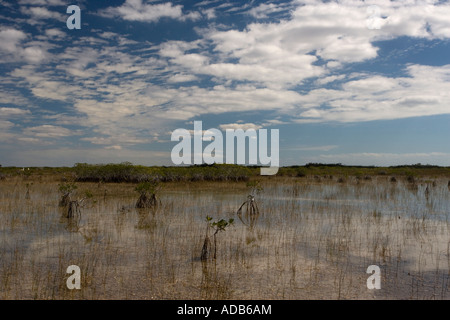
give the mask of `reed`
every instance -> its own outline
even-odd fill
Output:
[[[339,183],[340,175],[333,171],[333,177],[295,176],[260,178],[253,184],[248,181],[196,181],[158,182],[165,187],[157,192],[158,205],[151,208],[136,208],[136,183],[76,182],[69,199],[79,204],[72,209],[73,218],[67,217],[68,207],[59,207],[63,195],[61,185],[74,184],[69,176],[62,183],[60,177],[8,175],[0,183],[0,298],[5,299],[362,299],[449,299],[450,235],[450,196],[447,177],[414,177],[414,184],[404,176],[395,175],[397,181],[392,183],[390,174],[366,177],[365,173],[355,176],[348,175]],[[382,269],[381,290],[367,290],[365,269],[374,263]],[[81,290],[69,290],[65,284],[69,275],[65,272],[69,265],[79,265],[82,275]],[[249,198],[243,203],[243,196],[253,195],[254,209]],[[219,217],[205,222],[205,216]],[[80,202],[89,192],[91,197]],[[242,220],[237,219],[240,207]]]

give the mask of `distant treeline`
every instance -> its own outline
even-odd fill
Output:
[[[402,176],[410,177],[411,176],[450,176],[450,167],[444,167],[426,164],[401,165],[385,167],[369,166],[350,166],[339,163],[309,163],[303,166],[292,166],[280,168],[278,175],[283,176],[297,176],[299,177],[313,175],[355,176],[358,177],[383,175]]]
[[[133,165],[130,161],[117,164],[96,164],[78,163],[71,167],[35,167],[29,168],[7,167],[0,167],[0,180],[4,179],[9,176],[21,175],[25,176],[48,175],[64,176],[79,182],[134,182],[157,181],[161,182],[186,181],[246,181],[253,177],[260,177],[260,166],[246,166],[227,164],[221,164],[185,166],[149,166]],[[445,176],[450,177],[450,167],[442,167],[434,165],[424,165],[420,164],[384,167],[368,166],[349,166],[338,163],[309,163],[303,166],[298,165],[281,167],[276,176],[293,177],[321,176],[334,177],[351,176],[362,177],[383,175],[412,177],[425,176]]]
[[[134,182],[157,181],[161,182],[184,181],[244,181],[249,179],[252,173],[250,168],[243,166],[223,164],[204,165],[185,167],[150,167],[135,165],[128,162],[117,164],[113,164],[95,165],[83,163],[77,163],[74,167],[75,176],[77,181],[90,182]]]

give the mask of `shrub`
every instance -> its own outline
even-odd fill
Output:
[[[156,197],[157,192],[160,190],[160,186],[158,182],[154,181],[152,182],[143,182],[138,185],[135,189],[140,195],[136,203],[136,208],[151,208],[156,206],[160,204],[160,200]]]
[[[415,183],[415,177],[412,175],[408,175],[407,177],[407,181],[410,183]]]

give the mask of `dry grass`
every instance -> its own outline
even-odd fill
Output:
[[[236,211],[247,198],[248,190],[245,182],[233,183],[225,182],[165,183],[160,195],[161,205],[150,209],[135,209],[137,195],[133,184],[79,183],[76,193],[81,194],[87,190],[92,192],[94,200],[80,209],[80,221],[68,220],[59,206],[58,183],[48,178],[32,181],[19,177],[10,177],[0,182],[0,299],[449,299],[450,236],[450,195],[447,179],[409,182],[405,179],[398,179],[394,183],[387,176],[368,179],[344,178],[269,178],[261,182],[263,189],[255,198],[260,213],[249,227],[237,220],[218,239],[220,249],[216,260],[201,261],[200,257],[205,235],[205,219],[207,215],[220,219],[236,218]],[[368,265],[379,265],[382,271],[381,290],[367,290]],[[81,290],[69,290],[66,286],[68,265],[78,265],[81,269]]]

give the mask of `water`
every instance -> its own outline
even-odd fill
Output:
[[[93,192],[94,199],[80,210],[81,218],[77,222],[64,218],[64,211],[58,207],[59,197],[57,183],[34,184],[30,189],[30,199],[25,198],[25,181],[1,181],[0,192],[0,297],[19,299],[228,299],[387,299],[449,299],[449,225],[450,199],[446,181],[437,180],[427,199],[424,194],[426,182],[413,186],[402,180],[394,184],[383,178],[361,181],[349,179],[345,183],[329,180],[301,179],[267,179],[262,182],[263,191],[253,194],[261,214],[250,217],[244,213],[241,221],[235,213],[250,192],[244,183],[220,183],[166,184],[160,194],[161,206],[153,210],[139,210],[134,208],[137,197],[132,184],[80,184],[80,195],[83,188]],[[207,228],[206,215],[215,220],[235,218],[234,225],[217,234],[217,258],[202,262],[199,257],[206,233],[213,239],[213,230]],[[70,292],[65,285],[67,277],[66,268],[73,264],[80,266],[82,273],[82,290]],[[366,286],[368,265],[379,265],[382,271],[382,290],[369,290]]]

